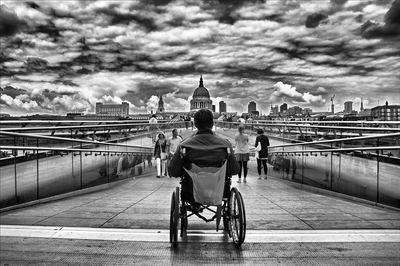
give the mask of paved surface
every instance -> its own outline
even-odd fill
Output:
[[[175,187],[179,185],[179,179],[164,178],[156,179],[153,171],[139,178],[121,183],[110,189],[106,190],[6,212],[0,214],[0,224],[17,225],[66,226],[116,228],[155,229],[169,229],[170,196]],[[259,180],[251,172],[247,183],[236,183],[236,179],[233,180],[233,185],[239,188],[244,197],[247,220],[247,229],[252,230],[273,230],[277,229],[294,230],[331,229],[400,229],[400,212],[349,201],[344,199],[314,193],[298,189],[289,182],[273,178],[266,180]],[[215,223],[205,223],[196,219],[189,219],[189,229],[196,229],[207,230],[215,228]]]
[[[1,237],[1,265],[30,265],[34,264],[47,265],[174,265],[309,265],[400,265],[399,243],[357,243],[244,243],[240,249],[236,249],[232,244],[222,243],[204,243],[194,242],[182,244],[175,250],[171,249],[169,243],[153,242],[108,241],[61,239],[30,238],[15,238]]]

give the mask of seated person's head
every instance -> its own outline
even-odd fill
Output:
[[[200,130],[211,130],[213,126],[213,115],[211,111],[207,109],[202,109],[198,111],[197,111],[194,116],[194,123],[196,127]]]

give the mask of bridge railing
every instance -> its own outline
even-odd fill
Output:
[[[34,127],[16,132],[9,130],[0,130],[1,147],[0,170],[1,174],[0,181],[0,208],[36,200],[63,193],[140,175],[149,168],[153,154],[153,138],[161,131],[167,132],[174,128],[185,129],[185,123],[179,122],[172,123],[161,123],[150,128],[148,124],[110,124],[106,129],[92,125],[64,126],[60,128],[51,125],[47,131],[42,126]],[[79,128],[79,132],[75,133]]]
[[[323,125],[313,125],[321,131],[336,130],[342,134],[320,136],[311,138],[304,138],[306,130],[310,125],[304,123],[299,126],[303,132],[303,139],[299,133],[294,134],[288,127],[297,127],[298,125],[283,123],[277,123],[273,125],[245,124],[247,132],[254,135],[257,128],[263,128],[272,143],[269,148],[268,169],[270,175],[289,180],[373,201],[378,204],[382,204],[400,207],[400,156],[400,128],[378,128],[347,126],[338,126],[332,125],[329,130]],[[217,125],[225,130],[230,129],[235,133],[239,123],[218,123]],[[351,132],[357,134],[347,134]]]

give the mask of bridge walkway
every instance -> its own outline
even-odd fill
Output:
[[[248,183],[236,183],[236,177],[232,183],[242,192],[245,202],[247,221],[247,238],[240,250],[235,249],[228,237],[221,232],[215,232],[215,223],[205,223],[195,218],[189,218],[188,237],[183,239],[177,250],[171,249],[168,240],[170,197],[173,190],[179,183],[178,179],[164,177],[159,179],[155,177],[155,171],[151,171],[135,179],[129,179],[119,183],[108,189],[0,213],[1,245],[1,264],[42,264],[125,264],[156,265],[175,264],[179,265],[220,264],[264,265],[269,263],[296,264],[354,265],[365,264],[389,264],[396,265],[400,264],[400,212],[323,194],[307,191],[288,181],[272,178],[258,180],[253,170],[249,172]]]

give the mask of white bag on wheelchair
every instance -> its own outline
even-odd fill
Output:
[[[204,205],[217,206],[222,204],[223,193],[224,191],[226,171],[227,161],[225,160],[222,167],[200,167],[192,163],[192,169],[190,170],[184,168],[191,178],[193,182],[193,195],[195,201]]]

